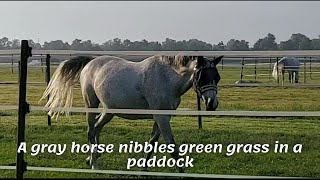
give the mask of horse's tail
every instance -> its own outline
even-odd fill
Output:
[[[276,80],[278,77],[277,64],[278,63],[275,63],[273,69],[272,75]]]
[[[93,57],[83,56],[79,56],[73,58],[69,60],[63,61],[58,67],[54,73],[47,87],[44,92],[42,97],[39,102],[48,96],[49,98],[45,106],[45,107],[49,108],[48,116],[49,115],[53,117],[56,115],[58,116],[60,113],[64,113],[69,116],[69,110],[64,109],[72,107],[73,90],[73,86],[79,81],[80,74],[85,65],[93,59]],[[52,109],[58,107],[63,107],[62,109]]]

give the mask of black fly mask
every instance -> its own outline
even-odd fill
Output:
[[[216,96],[218,92],[218,88],[217,86],[220,80],[220,76],[216,66],[220,61],[223,57],[224,56],[220,56],[212,60],[209,59],[202,56],[198,56],[197,63],[194,70],[192,82],[193,84],[193,88],[199,97],[203,99],[206,104],[208,110],[217,108],[215,107],[210,107],[210,100],[212,105],[213,101],[214,102],[213,98],[216,99]],[[209,93],[210,95],[207,94]]]

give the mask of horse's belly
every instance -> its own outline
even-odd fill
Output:
[[[109,101],[107,101],[108,108],[117,109],[149,109],[149,105],[147,101],[145,99],[132,96],[129,96],[120,98],[119,97],[115,100],[116,99],[109,99]]]
[[[149,109],[149,106],[147,101],[141,98],[133,97],[127,97],[127,99],[118,99],[117,103],[111,104],[110,104],[112,109]],[[122,118],[134,120],[141,119],[152,119],[153,117],[152,115],[146,114],[113,114],[115,115]]]
[[[153,117],[152,115],[142,114],[138,115],[140,114],[113,114],[116,116],[123,118],[132,120],[145,119],[152,119]]]

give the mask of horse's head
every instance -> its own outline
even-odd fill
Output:
[[[220,76],[218,70],[216,66],[221,60],[224,56],[220,56],[212,60],[202,56],[198,56],[196,64],[194,68],[193,79],[192,77],[193,84],[193,88],[196,92],[199,97],[205,102],[207,112],[208,111],[215,111],[218,106],[218,97],[217,99],[218,88],[217,86],[220,80]]]

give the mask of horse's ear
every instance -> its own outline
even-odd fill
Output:
[[[219,63],[222,59],[224,56],[220,56],[216,58],[213,60],[214,65],[220,64]]]
[[[204,60],[203,56],[197,56],[197,65],[195,66],[199,67],[203,65],[204,64]]]

